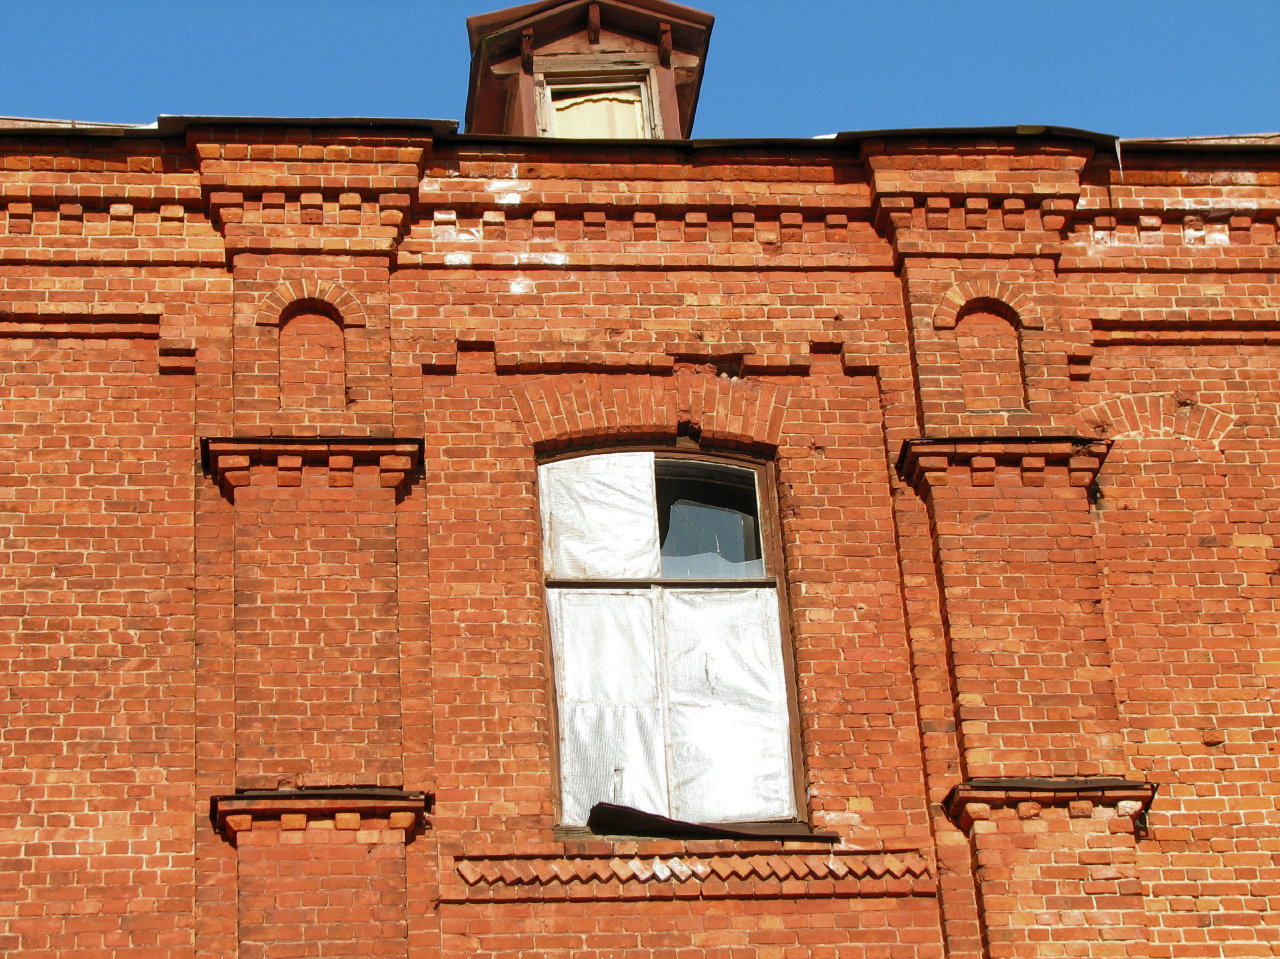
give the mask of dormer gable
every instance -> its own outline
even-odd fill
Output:
[[[467,132],[583,139],[685,139],[691,133],[713,16],[697,10],[660,0],[545,0],[467,19],[472,52],[472,63],[466,122]]]

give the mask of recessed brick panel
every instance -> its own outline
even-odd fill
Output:
[[[300,467],[254,470],[252,484],[236,491],[235,532],[236,787],[401,784],[400,695],[397,644],[395,490],[381,487],[377,466],[358,467],[350,487],[331,486],[327,468]]]

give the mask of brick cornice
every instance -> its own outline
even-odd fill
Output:
[[[425,163],[431,152],[431,139],[417,139],[371,147],[360,143],[200,142],[193,144],[199,158],[199,179],[211,221],[222,234],[228,255],[250,252],[267,253],[360,254],[392,255],[409,225]]]
[[[355,833],[355,841],[385,841],[398,834],[399,841],[407,841],[426,826],[426,817],[432,805],[432,797],[426,793],[401,790],[352,788],[346,789],[288,790],[255,790],[211,799],[210,818],[222,837],[234,845],[243,840],[245,833],[254,832],[261,834],[307,830]]]
[[[1021,818],[1033,818],[1045,807],[1066,807],[1073,818],[1091,818],[1095,806],[1114,807],[1119,814],[1133,818],[1144,817],[1155,797],[1157,785],[1145,782],[1108,777],[1067,778],[1034,777],[998,777],[966,780],[951,789],[943,803],[945,813],[954,824],[967,831],[975,821],[988,818],[993,810],[1010,807],[1015,808]]]
[[[237,488],[248,485],[254,468],[274,469],[276,486],[300,486],[303,466],[321,467],[328,470],[328,485],[339,488],[363,485],[399,489],[421,467],[423,442],[414,438],[295,437],[213,437],[202,440],[203,467],[229,499]],[[368,483],[357,482],[358,475],[368,476]]]
[[[898,473],[921,494],[934,486],[945,484],[948,471],[961,468],[970,472],[974,485],[992,485],[984,481],[998,468],[1016,468],[1021,472],[1025,485],[1037,485],[1036,479],[1048,469],[1066,469],[1072,486],[1088,487],[1094,480],[1110,447],[1109,443],[1089,436],[1040,436],[945,437],[910,439],[903,444],[897,463]]]
[[[937,163],[940,145],[922,139],[917,144],[868,141],[862,146],[872,188],[874,221],[879,232],[893,244],[896,256],[961,256],[996,258],[1031,255],[1058,256],[1065,231],[1070,227],[1081,192],[1081,171],[1093,153],[1092,147],[1080,144],[1040,150],[1032,160],[1022,153],[1018,164],[1009,164],[1009,152],[1022,147],[990,141],[948,145],[947,152],[959,152],[971,162],[960,170]],[[973,169],[984,169],[985,176],[973,177]]]

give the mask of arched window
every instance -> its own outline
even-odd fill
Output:
[[[783,654],[775,525],[762,492],[761,470],[744,464],[634,451],[590,455],[544,463],[539,470],[545,572],[557,692],[562,824],[585,825],[595,803],[609,803],[695,824],[796,819],[789,690]]]
[[[1023,368],[1020,330],[1016,315],[1007,307],[995,301],[977,301],[966,307],[959,316],[955,330],[965,406],[970,412],[1026,408],[1026,395]]]
[[[342,409],[346,407],[344,335],[342,327],[326,305],[312,301],[302,301],[286,314],[279,335],[279,392],[281,408],[325,409]]]

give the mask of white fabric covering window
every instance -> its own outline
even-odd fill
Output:
[[[765,573],[759,547],[754,470],[631,452],[593,455],[540,466],[540,488],[549,610],[558,699],[562,823],[583,826],[593,805],[605,801],[689,822],[734,822],[795,819],[790,726],[777,597],[773,586],[742,582]],[[667,553],[699,550],[698,568],[714,570],[716,582],[679,582],[689,575],[682,558]],[[725,505],[708,505],[736,515],[713,515],[697,529],[681,530],[679,524],[704,515],[695,507],[715,501],[723,487]],[[661,473],[667,463],[677,464],[675,480]]]
[[[560,579],[629,579],[657,577],[660,572],[660,551],[657,525],[654,521],[655,482],[653,453],[629,452],[575,458],[542,465],[539,470],[540,504],[544,535],[544,566],[549,577]]]
[[[551,124],[550,135],[563,138],[614,138],[635,139],[648,138],[653,134],[647,129],[644,92],[640,84],[621,86],[605,85],[593,88],[588,87],[550,88]]]

